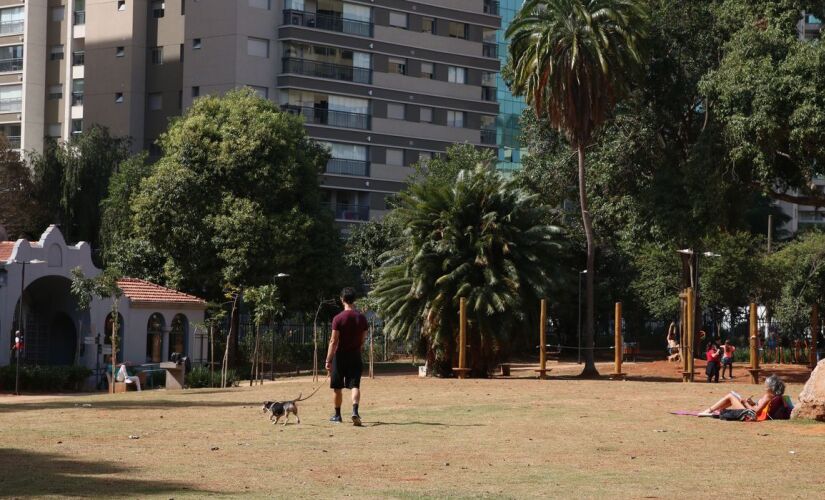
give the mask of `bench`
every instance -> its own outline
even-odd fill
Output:
[[[117,393],[124,393],[128,391],[136,391],[137,387],[134,383],[120,382],[116,382],[112,383],[112,376],[111,372],[107,372],[106,375],[107,381],[110,388],[110,392]]]

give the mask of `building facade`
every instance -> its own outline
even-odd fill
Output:
[[[220,94],[245,85],[278,104],[286,111],[304,116],[309,134],[329,147],[332,157],[321,177],[326,201],[340,222],[358,222],[383,215],[387,197],[401,189],[414,163],[444,151],[453,142],[495,148],[497,144],[500,21],[497,1],[485,0],[0,0],[0,52],[0,131],[25,150],[42,148],[44,136],[66,139],[95,123],[107,126],[114,134],[132,136],[134,147],[158,154],[155,142],[172,117],[180,115],[199,95]]]
[[[520,120],[526,105],[523,97],[513,96],[500,74],[497,78],[497,100],[499,104],[499,114],[496,120],[498,155],[497,168],[504,172],[511,172],[521,169],[521,158],[527,154],[527,149],[521,145],[521,133]],[[502,67],[507,63],[509,41],[505,37],[506,32],[524,0],[500,0],[501,29],[497,33],[498,53]]]

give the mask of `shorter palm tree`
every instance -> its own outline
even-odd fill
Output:
[[[395,214],[404,230],[387,256],[373,294],[389,335],[410,340],[420,332],[428,343],[431,361],[436,361],[440,372],[448,373],[452,366],[459,324],[458,311],[460,298],[467,298],[471,375],[488,376],[497,357],[513,343],[530,335],[527,311],[538,308],[539,300],[551,292],[561,244],[560,229],[543,223],[548,219],[546,210],[533,195],[519,188],[486,165],[479,165],[475,169],[461,171],[454,184],[427,182],[413,185],[399,196],[399,204]]]

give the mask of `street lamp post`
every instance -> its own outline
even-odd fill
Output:
[[[578,322],[577,326],[578,340],[578,364],[581,364],[581,347],[582,343],[581,332],[581,306],[582,284],[582,275],[587,274],[587,270],[579,271],[578,305]]]
[[[18,328],[16,332],[15,345],[15,357],[16,361],[15,378],[15,395],[20,395],[19,384],[20,353],[24,344],[25,325],[24,314],[24,309],[23,305],[25,289],[25,270],[27,264],[38,264],[45,261],[34,259],[30,261],[12,261],[22,266],[21,275],[21,291],[18,318]]]

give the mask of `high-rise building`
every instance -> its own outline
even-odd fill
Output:
[[[496,125],[498,152],[498,169],[505,172],[510,172],[520,169],[522,156],[527,154],[527,149],[521,145],[521,135],[520,120],[526,105],[522,97],[513,96],[500,74],[497,77],[497,99],[499,103],[499,114],[496,120]],[[496,39],[501,65],[505,65],[507,60],[509,43],[505,36],[506,31],[522,4],[524,0],[500,0],[501,29],[496,33]]]
[[[496,148],[496,92],[499,64],[495,34],[500,26],[497,1],[481,0],[0,0],[0,51],[5,51],[0,60],[0,130],[23,149],[40,149],[44,136],[67,138],[95,123],[109,127],[114,134],[132,136],[134,146],[157,154],[155,142],[172,117],[180,115],[197,97],[247,86],[279,104],[286,111],[303,115],[310,135],[329,146],[332,157],[320,179],[326,198],[338,221],[353,222],[380,216],[386,209],[385,198],[401,189],[414,163],[444,151],[452,143],[469,143],[481,147]]]

